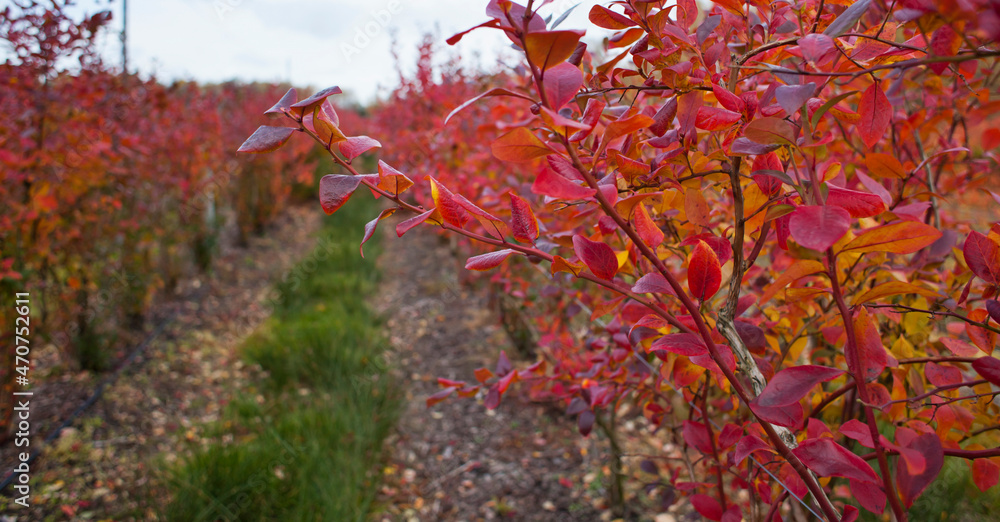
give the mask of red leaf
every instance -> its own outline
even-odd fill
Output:
[[[511,230],[515,239],[523,243],[533,243],[537,239],[539,234],[537,220],[530,206],[527,201],[510,191],[509,195],[511,202],[512,211],[511,220]]]
[[[1000,386],[1000,360],[989,356],[986,357],[978,358],[972,364],[973,369],[983,378],[995,385]]]
[[[361,256],[364,257],[363,246],[373,235],[379,222],[386,217],[391,216],[398,209],[394,207],[382,211],[377,218],[367,223],[365,226],[363,238],[359,246]]]
[[[405,220],[397,224],[396,228],[397,236],[402,237],[406,232],[427,220],[436,209],[432,209],[423,213]]]
[[[771,446],[756,436],[752,435],[747,435],[740,440],[737,444],[733,455],[734,461],[737,466],[750,455],[757,451],[768,451],[776,454],[776,451],[771,448]]]
[[[797,208],[790,216],[789,223],[789,231],[792,237],[802,246],[813,250],[824,251],[834,245],[850,228],[850,216],[848,212],[840,207],[830,206],[805,206]]]
[[[857,480],[862,482],[877,483],[880,479],[865,460],[828,438],[807,439],[792,451],[806,466],[822,477],[835,476]]]
[[[557,111],[572,100],[583,85],[584,79],[582,71],[576,66],[564,62],[554,67],[545,73],[544,84],[544,88],[547,100],[552,109]]]
[[[330,96],[343,93],[339,87],[335,86],[321,90],[307,98],[291,105],[290,108],[300,109],[299,114],[301,115],[312,111],[313,108],[321,104]]]
[[[618,263],[616,255],[610,246],[602,242],[593,241],[581,235],[577,234],[572,237],[574,250],[577,255],[597,277],[607,280],[612,280],[618,270]]]
[[[714,521],[721,521],[723,514],[722,508],[717,499],[710,496],[702,494],[695,494],[690,497],[689,500],[699,514],[708,519]]]
[[[590,98],[587,102],[582,119],[582,123],[591,128],[579,131],[570,136],[569,141],[574,142],[580,141],[589,136],[599,121],[606,104],[603,100],[596,98]]]
[[[797,402],[789,405],[778,407],[767,407],[758,405],[755,401],[750,404],[750,408],[757,417],[764,421],[781,426],[792,428],[796,428],[801,423],[804,416],[804,411],[800,403]]]
[[[426,406],[429,408],[443,401],[454,392],[458,388],[453,386],[445,388],[434,394],[430,396],[426,399]]]
[[[847,437],[857,441],[862,445],[869,448],[874,448],[874,444],[871,433],[870,427],[866,424],[856,419],[851,419],[840,427],[840,433]]]
[[[360,184],[361,178],[355,176],[345,175],[326,175],[321,179],[319,188],[320,202],[325,212],[329,215],[334,213],[346,203]]]
[[[513,369],[512,365],[507,355],[506,354],[505,350],[501,350],[500,354],[497,361],[497,364],[495,369],[495,373],[499,376],[503,377],[510,373]]]
[[[665,335],[651,344],[649,351],[652,352],[662,350],[689,357],[693,357],[708,354],[708,349],[701,337],[693,334],[683,333],[677,333]]]
[[[676,96],[671,98],[661,106],[653,116],[654,123],[648,128],[655,136],[662,137],[669,129],[673,127],[673,121],[677,113],[678,105]]]
[[[818,33],[813,33],[801,38],[798,42],[803,58],[816,64],[821,65],[830,59],[835,53],[835,48],[833,40],[829,36]]]
[[[988,315],[992,318],[994,322],[1000,324],[1000,302],[993,300],[988,300],[985,305]]]
[[[930,383],[937,387],[946,386],[962,382],[962,372],[957,368],[940,364],[929,362],[925,367],[924,373]]]
[[[689,259],[687,278],[689,289],[693,296],[703,301],[713,296],[720,289],[722,276],[719,260],[715,252],[702,240],[695,247]]]
[[[446,39],[446,43],[449,45],[454,45],[460,41],[465,35],[477,29],[485,27],[498,27],[500,20],[495,18],[488,21],[461,32],[455,34]]]
[[[892,118],[892,106],[878,83],[873,83],[862,95],[858,111],[860,118],[856,127],[863,141],[869,149],[879,142],[888,128]]]
[[[468,258],[465,268],[470,270],[483,271],[489,270],[498,266],[510,256],[514,253],[514,250],[509,249],[505,249],[500,251],[488,253]]]
[[[491,146],[492,152],[495,157],[503,161],[518,162],[528,162],[535,158],[547,155],[554,152],[527,128],[519,127],[512,131],[499,137]]]
[[[906,463],[903,459],[897,459],[896,480],[903,502],[908,509],[926,488],[935,480],[943,466],[944,454],[941,441],[935,433],[925,433],[911,440],[906,446],[916,451],[924,456],[926,463],[925,470],[919,474],[911,474]]]
[[[877,514],[883,513],[887,502],[887,497],[883,489],[879,485],[851,479],[849,482],[850,490],[852,495],[864,509]]]
[[[849,215],[853,218],[860,218],[877,216],[886,210],[885,202],[877,194],[846,189],[830,185],[828,185],[829,191],[827,200],[827,204],[840,207],[848,211]]]
[[[760,327],[740,320],[736,320],[733,324],[739,336],[748,350],[759,355],[764,355],[768,346],[765,333]],[[754,297],[752,296],[743,296],[746,297]]]
[[[955,56],[961,46],[961,39],[949,25],[943,25],[934,32],[929,43],[929,47],[932,55],[940,57],[948,57]],[[942,74],[949,67],[949,63],[945,62],[931,63],[928,67],[938,75]]]
[[[861,307],[854,320],[854,328],[858,353],[862,367],[863,377],[867,383],[876,380],[888,363],[888,357],[876,324],[869,315],[866,308]]]
[[[709,433],[704,424],[686,420],[683,423],[682,435],[685,441],[691,446],[703,453],[708,454],[712,454],[712,442]]]
[[[809,392],[818,383],[831,380],[843,374],[843,370],[828,367],[812,365],[803,365],[787,368],[777,373],[766,386],[760,395],[756,398],[757,403],[765,407],[775,407],[788,405],[797,402]]]
[[[803,105],[814,95],[816,87],[815,83],[808,83],[803,85],[783,85],[778,87],[775,91],[775,97],[778,103],[784,110],[788,116],[794,116]]]
[[[625,29],[637,25],[636,22],[625,16],[598,5],[594,5],[589,13],[589,18],[590,22],[599,27],[606,29],[616,30]]]
[[[549,166],[555,173],[571,181],[585,181],[584,176],[574,166],[571,161],[563,156],[556,154],[552,154],[546,157],[546,160]]]
[[[763,192],[770,197],[778,194],[781,188],[782,181],[775,177],[765,174],[753,174],[754,172],[768,170],[784,172],[784,168],[777,154],[772,152],[764,154],[757,155],[754,160],[751,171],[753,180]]]
[[[445,222],[459,228],[463,227],[469,222],[471,218],[452,192],[432,176],[427,176],[431,183],[431,195],[438,211]]]
[[[669,283],[663,276],[658,273],[649,273],[637,280],[631,290],[636,293],[662,293],[672,295],[676,295]]]
[[[290,137],[294,133],[296,129],[287,127],[261,126],[239,147],[238,152],[249,153],[260,153],[271,152],[281,147]]]
[[[995,285],[1000,285],[1000,245],[988,237],[973,230],[968,236],[963,247],[963,253],[966,263],[974,274],[988,283]]]
[[[698,109],[695,125],[697,128],[709,131],[716,131],[730,127],[742,118],[741,113],[731,111],[715,107],[703,106]]]
[[[354,137],[349,137],[344,141],[338,143],[339,150],[348,160],[352,160],[364,153],[374,148],[382,148],[381,142],[367,136],[356,136]]]
[[[744,430],[743,428],[735,424],[730,423],[725,425],[719,434],[718,439],[720,450],[725,450],[737,443],[742,438]]]
[[[582,436],[587,437],[591,433],[596,417],[592,410],[588,409],[580,413],[577,419],[578,429]]]
[[[719,85],[713,83],[712,90],[714,95],[721,105],[727,110],[739,113],[745,112],[746,107],[745,103],[741,98]]]
[[[972,473],[973,481],[977,487],[981,492],[985,492],[997,484],[1000,479],[1000,467],[996,463],[989,459],[984,458],[980,458],[973,461],[972,466]]]
[[[276,114],[288,112],[291,106],[295,101],[297,97],[297,92],[295,88],[290,88],[276,104],[266,111],[264,114]]]
[[[493,384],[488,390],[487,395],[484,402],[484,406],[489,410],[494,410],[499,406],[501,398],[501,393],[500,393],[498,384]]]
[[[502,241],[507,233],[507,224],[502,220],[479,207],[460,194],[456,194],[454,197],[455,202],[465,210],[475,217],[489,234]]]
[[[593,197],[596,192],[596,190],[576,184],[555,172],[549,168],[542,168],[535,180],[532,186],[532,192],[536,194],[548,196],[557,199],[566,199],[570,200],[585,199]]]

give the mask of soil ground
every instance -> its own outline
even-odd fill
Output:
[[[514,352],[490,305],[485,287],[459,283],[460,263],[432,230],[415,230],[402,239],[388,238],[381,258],[383,286],[374,305],[386,316],[392,345],[390,369],[405,390],[407,402],[396,433],[389,441],[389,464],[373,472],[384,474],[376,520],[603,520],[604,489],[600,475],[604,453],[596,438],[584,439],[576,432],[575,423],[552,405],[535,404],[519,393],[509,391],[497,411],[487,412],[480,399],[452,399],[428,409],[424,399],[437,390],[436,377],[471,380],[474,368],[494,366],[501,349]],[[79,417],[32,465],[32,504],[28,511],[12,504],[10,489],[0,499],[0,520],[155,520],[166,500],[162,469],[176,460],[185,447],[203,440],[200,432],[216,420],[231,397],[256,375],[240,361],[237,347],[267,316],[266,299],[274,283],[312,248],[321,215],[311,207],[293,209],[260,238],[254,238],[247,248],[226,247],[211,275],[183,282],[176,296],[151,311],[148,329],[135,337],[141,339],[166,318],[173,319],[86,413]],[[88,397],[104,376],[80,372],[53,372],[34,389],[32,448],[39,446],[42,439]],[[14,462],[15,449],[10,443],[0,450],[3,463]],[[56,353],[48,353],[47,361],[58,360]]]
[[[577,433],[574,420],[564,416],[562,407],[532,403],[515,387],[505,395],[498,410],[487,412],[481,399],[451,398],[428,409],[425,398],[439,390],[436,378],[473,381],[476,367],[493,368],[502,348],[512,357],[515,352],[490,305],[487,289],[458,282],[463,269],[439,237],[423,229],[399,239],[392,237],[385,242],[382,259],[384,287],[376,306],[387,318],[395,358],[389,365],[407,388],[407,402],[396,435],[389,442],[392,463],[383,471],[387,479],[381,495],[385,511],[379,520],[481,520],[582,521],[602,519],[595,507],[603,504],[603,487],[592,471],[601,469],[602,451],[592,439],[584,439]]]

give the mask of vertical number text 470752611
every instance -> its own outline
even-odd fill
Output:
[[[30,488],[29,446],[30,442],[30,398],[33,392],[26,391],[29,384],[28,374],[30,367],[30,293],[17,293],[15,304],[15,364],[14,369],[16,375],[14,380],[19,387],[13,393],[14,397],[17,428],[15,435],[15,446],[21,449],[18,455],[18,464],[13,471],[17,474],[14,486],[19,495],[14,499],[17,504],[27,507],[29,502]]]

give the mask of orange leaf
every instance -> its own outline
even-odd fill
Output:
[[[820,272],[824,272],[825,268],[823,264],[817,261],[809,260],[801,260],[796,262],[782,272],[781,276],[773,283],[766,288],[760,299],[759,304],[762,305],[766,303],[779,291],[784,288],[789,284],[803,277]]]
[[[518,162],[526,162],[539,157],[547,155],[553,152],[549,147],[525,127],[519,127],[498,138],[492,145],[492,152],[494,156],[503,161]]]
[[[381,160],[379,160],[378,165],[379,177],[378,188],[397,195],[405,191],[413,185],[413,182],[404,174]]]
[[[541,31],[529,32],[524,39],[526,56],[532,64],[544,71],[565,61],[573,54],[581,37],[584,35],[584,31],[566,30],[559,31]]]
[[[930,290],[910,283],[898,281],[892,281],[880,284],[858,296],[852,303],[853,306],[895,295],[907,295],[916,294],[928,297],[937,297],[938,294]]]
[[[997,344],[998,334],[987,329],[966,323],[966,332],[974,344],[982,351],[988,355],[991,355]],[[985,322],[988,317],[988,312],[984,309],[978,309],[968,313],[968,319],[978,322]]]
[[[650,247],[654,249],[663,242],[665,235],[651,218],[644,205],[640,204],[636,208],[634,216],[634,221],[637,232],[643,242]]]
[[[867,230],[846,245],[843,252],[857,254],[869,252],[887,252],[899,254],[908,254],[913,253],[933,243],[941,237],[942,233],[932,226],[913,221],[905,221],[872,228]]]
[[[579,275],[583,269],[583,265],[571,262],[560,256],[554,255],[550,270],[553,275],[559,272],[567,272],[575,275]]]
[[[865,156],[865,164],[871,176],[877,178],[889,178],[902,179],[907,177],[907,172],[898,159],[888,154],[880,153],[870,153]]]
[[[711,210],[704,196],[701,191],[689,188],[685,190],[684,208],[688,221],[707,228],[710,224],[709,218]]]
[[[594,5],[589,13],[589,20],[596,26],[606,29],[616,30],[625,29],[637,25],[633,20],[625,16],[598,5]]]

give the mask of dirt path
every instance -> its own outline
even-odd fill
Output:
[[[269,229],[264,237],[252,238],[248,248],[224,248],[211,275],[184,281],[179,296],[156,307],[149,322],[154,325],[172,315],[174,320],[86,413],[75,422],[32,466],[32,506],[27,510],[11,505],[9,498],[0,498],[0,519],[7,520],[2,514],[16,516],[18,520],[63,520],[72,519],[155,520],[165,494],[160,463],[175,460],[183,441],[200,442],[199,430],[218,418],[234,389],[253,375],[250,369],[243,366],[235,349],[268,315],[266,299],[275,282],[312,248],[322,213],[313,205],[292,209]],[[34,390],[38,408],[32,412],[34,419],[32,447],[38,447],[40,441],[92,392],[98,380],[87,373],[55,375]],[[0,453],[4,466],[13,461],[12,446]]]
[[[382,258],[384,286],[377,306],[387,317],[399,380],[408,388],[407,403],[396,435],[388,443],[393,452],[381,498],[385,511],[380,520],[485,520],[504,519],[542,521],[582,521],[603,519],[594,506],[603,503],[603,492],[593,471],[601,469],[602,449],[592,440],[583,439],[575,430],[575,423],[558,409],[530,403],[522,394],[508,392],[496,412],[487,412],[480,399],[450,399],[428,410],[424,399],[438,390],[436,377],[473,381],[473,369],[484,366],[492,368],[501,349],[514,352],[488,303],[486,291],[461,285],[456,278],[462,267],[430,230],[416,230],[401,239],[387,238]]]

